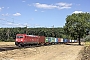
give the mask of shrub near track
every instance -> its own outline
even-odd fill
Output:
[[[90,42],[85,42],[85,45],[83,53],[82,51],[82,56],[81,60],[90,60]]]

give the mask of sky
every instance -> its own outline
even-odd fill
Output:
[[[90,13],[90,7],[89,9],[90,4],[90,0],[0,0],[0,28],[11,27],[23,27],[27,26],[28,28],[43,27],[48,27],[46,28],[55,27],[63,27],[65,25],[66,19],[67,16],[72,14],[75,13],[83,13],[87,12]]]

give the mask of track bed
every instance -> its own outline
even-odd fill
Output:
[[[63,44],[56,45],[52,45],[37,47],[33,46],[21,48],[15,46],[14,43],[15,42],[4,42],[6,43],[0,42],[0,49],[4,49],[0,51],[0,60],[77,60],[78,55],[80,51],[81,51],[84,46],[79,46],[78,43],[75,43],[71,44],[71,43],[67,45]]]

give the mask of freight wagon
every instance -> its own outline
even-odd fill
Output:
[[[77,41],[78,40],[65,39],[61,38],[49,37],[41,36],[33,35],[21,34],[17,34],[16,36],[15,45],[21,47],[22,45],[22,47],[26,45],[45,45],[52,44],[65,43],[76,43]]]

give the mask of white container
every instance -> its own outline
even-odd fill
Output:
[[[74,40],[71,41],[74,42]]]
[[[69,41],[72,42],[72,40]]]
[[[63,38],[61,38],[61,42],[63,42]]]

